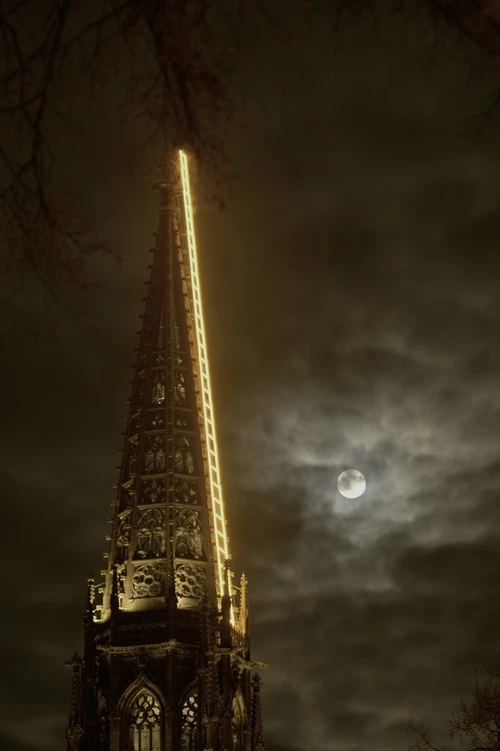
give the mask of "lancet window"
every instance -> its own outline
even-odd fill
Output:
[[[163,371],[158,371],[155,375],[152,392],[152,403],[155,405],[160,405],[164,403],[165,399],[165,376]]]
[[[186,399],[186,383],[185,374],[181,371],[175,371],[175,378],[174,399],[176,406],[184,406]]]
[[[144,458],[144,464],[145,472],[151,473],[156,472],[163,472],[165,469],[165,460],[164,439],[162,435],[147,436],[146,450]]]
[[[194,460],[190,442],[187,437],[183,436],[184,437],[177,438],[175,454],[175,471],[180,474],[194,474]]]
[[[243,751],[244,747],[245,713],[242,707],[242,703],[241,696],[237,694],[233,701],[232,733],[233,739],[233,751]]]
[[[137,696],[132,704],[129,719],[129,747],[130,751],[161,751],[161,733],[162,727],[161,708],[156,698],[149,691],[142,691]]]
[[[181,713],[181,743],[182,751],[193,751],[196,747],[197,721],[198,715],[198,709],[197,694],[194,692],[187,697],[182,706]]]
[[[137,545],[134,557],[143,559],[158,558],[165,556],[166,537],[165,520],[165,514],[163,510],[157,509],[149,509],[142,514],[139,520],[137,530]]]
[[[177,509],[175,515],[176,530],[175,537],[175,554],[179,557],[188,557],[196,559],[201,558],[203,554],[200,512],[194,509]]]

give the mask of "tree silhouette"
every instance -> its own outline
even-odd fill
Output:
[[[341,32],[350,16],[369,11],[375,21],[380,15],[423,6],[435,31],[447,24],[464,40],[472,42],[496,61],[500,48],[499,5],[489,0],[341,0],[165,0],[0,0],[0,226],[5,246],[0,256],[0,278],[8,278],[13,272],[31,270],[49,286],[60,284],[82,284],[85,254],[96,249],[114,253],[113,244],[104,240],[99,227],[77,210],[77,200],[62,189],[54,176],[58,161],[57,135],[67,122],[73,91],[79,80],[92,89],[88,107],[99,109],[100,82],[111,75],[118,76],[124,118],[133,119],[139,114],[148,120],[150,128],[145,137],[187,147],[201,164],[216,164],[223,153],[223,124],[236,109],[227,80],[239,57],[239,40],[257,15],[281,35],[288,21],[299,15],[312,22],[318,16],[330,26],[333,34]]]
[[[500,747],[500,665],[495,664],[481,675],[476,674],[475,682],[472,688],[470,700],[461,702],[457,711],[447,722],[449,738],[453,742],[457,743],[463,751],[498,751]],[[412,751],[442,751],[441,747],[434,744],[432,736],[423,723],[410,724],[410,730],[414,736],[414,740],[410,747]]]

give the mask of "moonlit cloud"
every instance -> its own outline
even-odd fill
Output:
[[[498,142],[488,133],[473,141],[482,88],[464,87],[464,61],[451,43],[429,63],[417,32],[405,34],[394,24],[369,34],[353,30],[334,48],[300,37],[301,75],[264,40],[246,83],[251,102],[246,133],[234,132],[230,146],[238,176],[228,208],[222,215],[200,207],[197,222],[231,542],[235,567],[245,569],[250,579],[253,654],[272,666],[263,676],[264,723],[270,751],[357,751],[361,747],[398,751],[408,746],[407,719],[422,717],[439,729],[452,704],[466,693],[471,669],[498,655],[500,528],[500,347],[500,265],[497,252],[500,190]],[[69,679],[63,663],[80,644],[86,573],[100,568],[119,446],[150,234],[155,225],[154,196],[145,191],[142,177],[130,187],[116,163],[106,177],[115,183],[124,249],[123,271],[96,262],[94,286],[78,314],[43,308],[28,294],[20,305],[16,325],[4,331],[4,394],[2,461],[5,566],[0,569],[1,588],[9,605],[1,623],[5,692],[1,720],[4,745],[19,751],[62,748]],[[341,499],[336,488],[337,475],[348,466],[358,467],[369,480],[366,493],[356,501]],[[103,122],[104,137],[123,150],[112,123]],[[94,164],[96,177],[87,188],[93,194],[103,168]]]

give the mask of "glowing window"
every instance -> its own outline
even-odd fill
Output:
[[[195,748],[196,742],[198,711],[198,705],[196,693],[193,693],[188,696],[184,702],[181,710],[182,726],[181,730],[182,736],[181,740],[182,746],[182,751],[191,751]]]
[[[161,751],[161,709],[159,704],[155,697],[147,691],[139,693],[132,705],[130,713],[129,734],[130,732],[130,751]]]

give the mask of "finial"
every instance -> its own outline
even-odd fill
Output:
[[[118,568],[117,563],[113,565],[112,573],[111,592],[110,602],[111,612],[116,613],[119,609],[119,605],[118,582]]]
[[[230,578],[230,558],[226,558],[224,565],[224,595],[231,597]]]
[[[245,573],[242,573],[240,580],[240,592],[239,615],[238,624],[240,633],[246,636],[248,632],[248,623],[249,611],[247,587],[248,581]]]
[[[226,559],[224,566],[224,591],[221,602],[222,610],[221,646],[226,647],[231,646],[231,596],[230,573],[230,564],[229,559]]]
[[[86,610],[88,614],[89,613],[93,614],[95,609],[95,582],[93,572],[90,572],[87,578],[87,606]]]
[[[82,708],[81,703],[82,699],[81,692],[81,675],[84,663],[82,658],[76,651],[70,660],[64,664],[72,668],[72,678],[70,698],[70,711],[68,727],[68,731],[80,727],[81,713]]]

